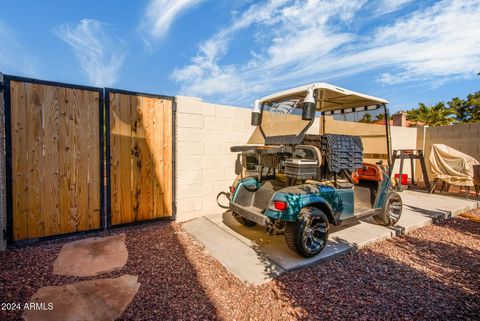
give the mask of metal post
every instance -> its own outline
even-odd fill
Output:
[[[4,97],[4,80],[3,75],[4,74],[0,73],[0,252],[6,248],[7,231],[6,230],[6,185],[5,146],[5,120]]]
[[[425,162],[424,155],[422,150],[419,150],[418,152],[422,170],[424,183],[426,188],[429,189],[430,189],[430,182],[429,180]],[[435,188],[435,183],[433,185]]]
[[[392,167],[391,154],[392,156],[391,147],[391,139],[389,117],[388,109],[386,105],[387,104],[383,104],[385,117],[386,128],[387,148],[387,159],[388,157],[387,163],[390,168]],[[392,170],[389,172],[393,171],[393,167]]]
[[[415,184],[414,169],[414,157],[411,153],[410,158],[411,174],[411,180],[412,184]]]
[[[399,176],[399,180],[398,187],[400,191],[403,190],[402,182],[403,168],[404,164],[405,154],[403,150],[401,150],[400,153],[400,163]]]

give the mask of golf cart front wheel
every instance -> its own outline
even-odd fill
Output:
[[[321,252],[327,243],[328,235],[328,218],[322,211],[314,207],[306,207],[302,209],[296,222],[287,222],[285,230],[285,239],[288,247],[302,256],[307,258],[312,257]]]
[[[238,222],[243,225],[248,227],[252,227],[256,225],[257,225],[257,223],[243,217],[235,213],[233,215]]]
[[[386,226],[392,226],[396,224],[400,218],[402,213],[403,207],[402,201],[400,196],[397,192],[389,191],[386,198],[383,206],[380,213],[374,216],[373,217],[374,221],[378,224]]]

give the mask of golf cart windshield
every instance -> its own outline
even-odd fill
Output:
[[[310,122],[309,120],[302,120],[303,98],[293,98],[269,102],[262,105],[263,112],[261,128],[266,136],[273,140],[277,137],[297,136],[301,132],[306,129]]]

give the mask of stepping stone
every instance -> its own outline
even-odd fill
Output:
[[[26,310],[23,314],[24,319],[28,321],[54,321],[58,320],[65,321],[108,321],[118,319],[133,299],[141,284],[137,282],[138,276],[126,275],[121,277],[113,279],[105,279],[86,281],[68,285],[60,286],[48,286],[40,288],[31,298],[30,303],[36,303],[37,309]],[[38,309],[38,307],[43,307],[43,309]]]
[[[128,253],[125,242],[125,233],[113,236],[105,237],[98,237],[81,240],[65,244],[62,248],[54,264],[53,270],[53,274],[73,276],[94,276],[112,271],[124,267],[128,259]]]

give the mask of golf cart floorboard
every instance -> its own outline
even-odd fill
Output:
[[[335,225],[339,226],[343,226],[352,224],[357,222],[362,219],[373,216],[374,215],[379,214],[379,213],[381,209],[369,209],[362,212],[358,212],[353,215],[354,216],[346,217],[348,218],[338,220],[336,224]]]

